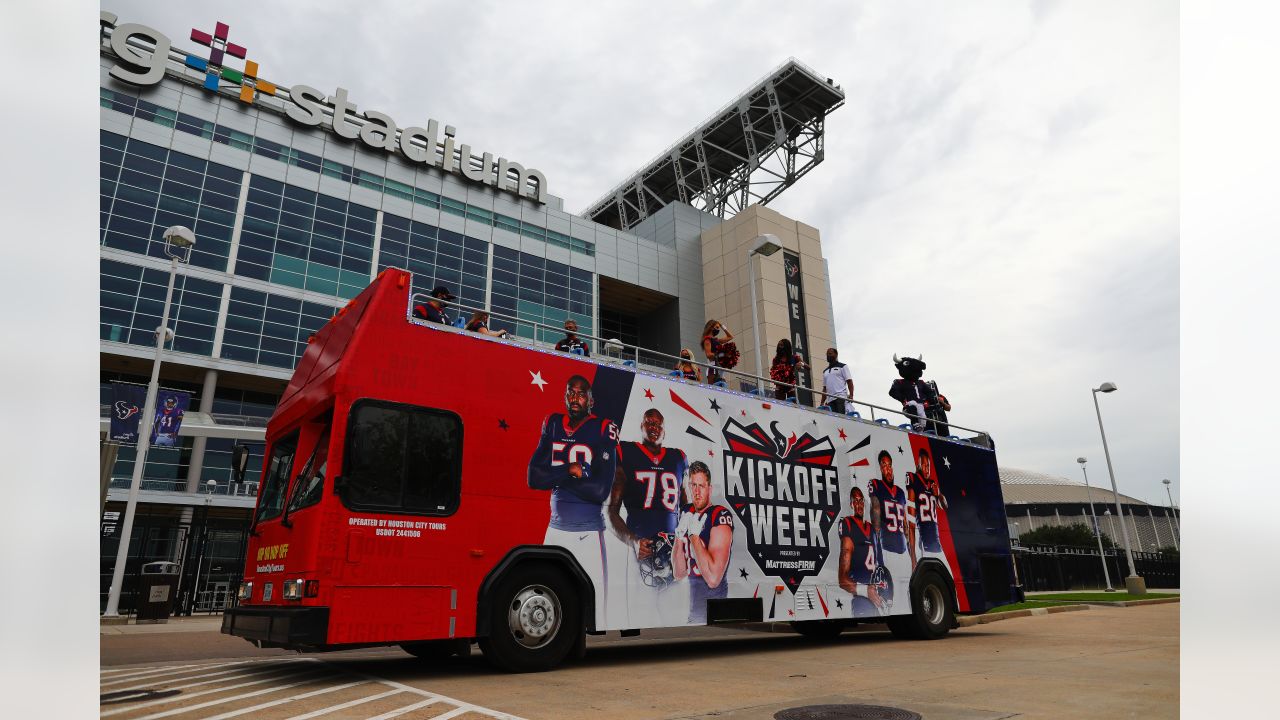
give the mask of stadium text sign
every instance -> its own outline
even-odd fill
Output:
[[[246,48],[227,42],[228,26],[219,22],[212,34],[193,29],[192,40],[210,47],[208,59],[176,50],[185,60],[170,67],[171,41],[167,36],[148,26],[135,23],[116,24],[116,15],[103,11],[100,22],[111,29],[109,46],[119,61],[110,71],[112,78],[138,86],[156,85],[167,72],[181,73],[180,66],[205,72],[203,87],[217,93],[225,82],[237,84],[240,100],[250,104],[265,95],[280,98],[284,115],[303,126],[325,126],[344,139],[360,142],[373,149],[399,153],[412,162],[426,165],[545,204],[547,180],[542,172],[485,151],[474,157],[471,146],[457,141],[455,127],[430,118],[425,125],[401,127],[390,115],[372,110],[360,112],[345,88],[337,87],[331,95],[304,84],[285,89],[259,77],[258,63],[245,59],[243,71],[222,66],[228,55],[246,59]],[[153,46],[149,51],[141,43]]]

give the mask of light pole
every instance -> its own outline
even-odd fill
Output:
[[[758,318],[755,268],[754,257],[758,255],[765,257],[772,255],[782,248],[780,239],[776,236],[771,234],[763,234],[756,237],[752,248],[749,254],[749,266],[753,333],[756,355],[756,363],[758,390],[763,394],[763,375],[764,357],[762,353],[762,342]]]
[[[1104,453],[1113,490],[1115,504],[1120,523],[1129,570],[1129,574],[1125,579],[1126,589],[1130,594],[1139,595],[1146,593],[1145,581],[1137,575],[1131,549],[1128,530],[1123,520],[1123,513],[1119,499],[1118,491],[1100,412],[1097,396],[1098,392],[1107,393],[1114,392],[1117,388],[1115,384],[1110,382],[1104,382],[1097,388],[1092,389],[1092,395],[1104,449]]]
[[[1173,515],[1174,528],[1173,539],[1175,549],[1180,551],[1178,537],[1180,533],[1180,524],[1178,520],[1176,507],[1174,505],[1171,494],[1171,482],[1166,478],[1161,482],[1165,485],[1170,504],[1170,510]]]
[[[1086,485],[1086,494],[1099,551],[1103,569],[1107,592],[1113,592],[1115,591],[1111,584],[1107,564],[1105,551],[1101,539],[1101,534],[1094,507],[1091,496],[1091,488],[1088,481],[1086,465],[1087,459],[1084,457],[1078,457],[1076,461],[1080,464]]]
[[[118,609],[142,476],[149,448],[164,344],[172,332],[168,329],[169,314],[179,261],[188,262],[196,240],[191,230],[182,226],[171,226],[164,232],[165,252],[171,259],[171,268],[162,314],[161,323],[156,332],[156,345],[151,376],[140,423],[135,460],[113,575],[104,617],[118,617]]]

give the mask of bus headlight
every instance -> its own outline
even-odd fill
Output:
[[[237,595],[239,601],[247,601],[252,597],[253,584],[252,580],[240,583]]]
[[[301,579],[293,579],[284,581],[283,590],[283,600],[302,600],[305,585],[305,580]]]

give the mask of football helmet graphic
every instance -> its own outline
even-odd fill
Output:
[[[649,538],[651,545],[651,553],[646,557],[638,560],[643,584],[649,587],[660,589],[675,581],[672,561],[673,543],[674,537],[669,533],[663,532]]]
[[[878,612],[882,615],[887,615],[890,611],[892,604],[894,588],[892,577],[887,567],[883,565],[878,565],[872,573],[869,585],[875,589],[882,602]]]
[[[165,398],[164,403],[165,409],[172,409],[176,407],[177,403],[177,399],[174,395],[170,395]]]

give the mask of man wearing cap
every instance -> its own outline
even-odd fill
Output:
[[[583,355],[584,356],[590,356],[589,348],[586,342],[576,336],[578,328],[576,321],[569,319],[564,322],[564,328],[567,335],[556,344],[555,349],[559,351]]]
[[[442,312],[447,305],[447,301],[457,299],[444,285],[438,285],[431,293],[431,300],[424,304],[415,304],[413,311],[413,317],[446,325],[450,324],[449,318]]]

